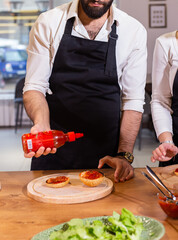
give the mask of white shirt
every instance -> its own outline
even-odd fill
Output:
[[[153,58],[152,79],[152,99],[151,103],[152,115],[154,125],[157,136],[164,132],[169,132],[173,133],[172,126],[172,116],[171,118],[172,111],[171,107],[172,101],[173,89],[173,85],[175,76],[178,69],[178,46],[176,38],[176,31],[165,34],[156,39],[156,40]]]
[[[117,22],[117,29],[118,39],[116,45],[116,56],[117,66],[118,82],[122,91],[122,110],[135,110],[143,113],[144,95],[144,89],[146,81],[146,73],[147,47],[146,49],[147,36],[145,28],[135,19],[113,6],[112,5],[109,17],[96,37],[95,40],[107,42],[111,27],[115,19]],[[57,50],[64,32],[65,26],[68,19],[75,16],[75,20],[72,32],[72,35],[82,38],[90,39],[88,33],[78,17],[78,0],[73,0],[75,1],[60,6],[43,13],[39,16],[30,33],[29,44],[27,48],[28,55],[26,79],[25,83],[24,92],[30,90],[36,90],[42,92],[45,96],[46,92],[50,93],[49,84],[49,80]]]

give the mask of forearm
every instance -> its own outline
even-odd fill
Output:
[[[142,117],[142,113],[140,112],[129,110],[125,110],[122,115],[120,129],[120,135],[118,151],[119,152],[127,151],[132,153],[133,151],[134,146],[139,130]]]
[[[172,133],[170,132],[164,132],[160,134],[158,138],[161,144],[162,143],[166,141],[173,141],[172,137]]]
[[[41,131],[50,130],[49,115],[49,110],[47,102],[45,97],[41,92],[33,90],[31,90],[26,92],[25,92],[23,96],[24,105],[27,113],[30,119],[33,121],[34,125],[39,124],[37,125],[41,126]]]

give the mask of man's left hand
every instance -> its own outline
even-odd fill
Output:
[[[123,182],[132,178],[133,178],[134,174],[134,170],[130,163],[125,159],[117,157],[105,156],[104,158],[100,159],[99,163],[98,168],[102,168],[104,164],[106,164],[111,167],[115,169],[114,178],[115,182]]]

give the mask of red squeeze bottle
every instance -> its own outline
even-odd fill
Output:
[[[79,133],[71,132],[65,133],[61,131],[57,130],[50,130],[52,131],[39,132],[38,134],[34,135],[30,133],[22,135],[22,143],[23,149],[25,153],[34,152],[35,152],[42,146],[46,148],[58,148],[62,146],[67,142],[71,142],[77,140],[75,139],[83,137],[83,133]]]

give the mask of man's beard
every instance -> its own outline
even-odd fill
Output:
[[[100,0],[96,1],[98,0],[80,0],[80,2],[85,13],[89,18],[96,19],[101,17],[107,12],[111,5],[113,1],[114,0],[108,0],[110,1],[106,3]],[[95,2],[99,4],[102,4],[102,7],[93,7],[89,6],[89,4],[90,2],[95,3]]]

